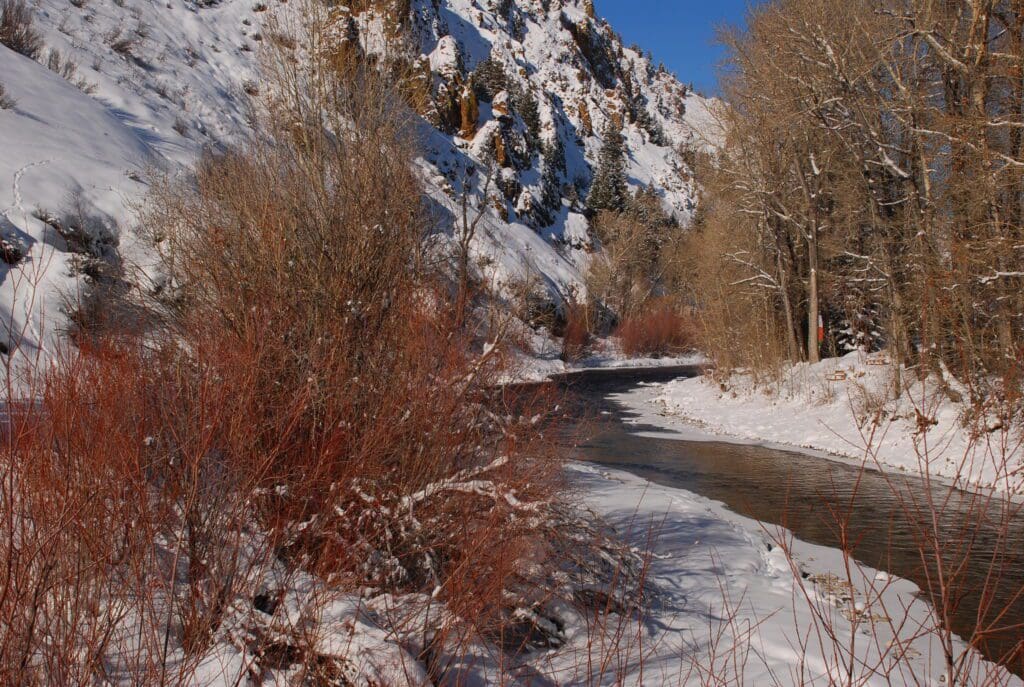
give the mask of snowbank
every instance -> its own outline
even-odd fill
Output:
[[[925,629],[932,626],[931,608],[919,598],[917,585],[853,563],[849,578],[841,551],[798,541],[782,528],[760,523],[732,513],[722,505],[686,491],[656,485],[629,474],[580,463],[570,469],[587,505],[614,526],[629,544],[654,551],[647,577],[654,605],[621,678],[621,684],[708,684],[700,680],[714,671],[718,684],[847,684],[844,662],[853,666],[853,685],[930,684],[944,684],[942,653],[937,638]],[[970,684],[1024,684],[1020,680],[973,655]],[[550,665],[557,684],[573,683],[559,662],[565,659],[553,654]],[[825,639],[824,623],[829,623],[835,641]]]
[[[0,45],[0,79],[16,105],[0,114],[0,236],[26,256],[16,268],[0,263],[0,317],[3,323],[0,339],[11,350],[19,341],[27,355],[48,343],[55,331],[44,326],[44,320],[60,312],[63,295],[74,295],[76,283],[67,264],[70,257],[62,238],[44,221],[88,224],[94,233],[110,233],[114,241],[120,240],[113,218],[125,215],[126,198],[140,193],[142,169],[153,161],[152,151],[146,140],[113,112],[43,66]]]
[[[686,491],[654,485],[633,475],[586,464],[573,464],[567,475],[583,506],[615,531],[626,545],[649,561],[644,574],[644,613],[597,601],[588,612],[585,604],[553,603],[552,623],[561,639],[554,647],[530,651],[514,660],[492,645],[479,640],[460,643],[451,653],[430,641],[430,628],[453,620],[441,603],[426,595],[361,597],[341,594],[325,605],[317,581],[303,577],[293,583],[278,614],[288,628],[305,628],[318,654],[352,685],[431,685],[679,685],[728,684],[745,685],[912,684],[937,686],[945,683],[943,653],[933,633],[931,612],[913,583],[849,562],[839,551],[794,540],[787,531],[735,515],[721,505]],[[252,633],[273,637],[275,620],[258,612],[236,622],[249,630],[215,647],[188,683],[210,687],[235,684],[258,663],[242,638]],[[1023,685],[1021,681],[973,653],[965,663],[965,684]],[[295,677],[295,667],[263,671],[262,684],[280,684]],[[444,671],[439,679],[420,658],[431,654]],[[955,651],[967,651],[958,641]]]
[[[1020,494],[1024,485],[1020,428],[1007,429],[993,424],[978,431],[964,425],[963,405],[953,402],[936,388],[933,380],[918,381],[910,374],[902,374],[904,389],[899,398],[893,399],[894,368],[883,355],[869,356],[856,351],[841,358],[792,367],[779,382],[758,386],[749,375],[736,374],[723,381],[708,377],[684,379],[650,387],[631,397],[631,404],[656,408],[664,416],[700,426],[703,430],[721,436],[815,450],[865,463],[869,466],[944,478],[962,487],[992,487],[1011,494]]]
[[[0,45],[0,79],[15,106],[0,112],[0,236],[23,251],[25,258],[16,265],[0,264],[0,342],[31,359],[38,350],[51,350],[65,326],[66,301],[75,302],[85,284],[75,260],[87,251],[64,240],[55,227],[73,228],[88,242],[99,242],[127,266],[144,270],[153,257],[135,231],[135,211],[153,174],[191,164],[201,149],[236,140],[247,128],[251,104],[245,88],[256,89],[257,47],[263,18],[270,14],[238,0],[204,8],[188,2],[153,3],[136,0],[105,0],[70,4],[63,0],[39,0],[32,5],[35,25],[46,43],[39,64]],[[45,65],[62,65],[60,75]]]
[[[578,361],[566,362],[561,359],[561,342],[542,329],[530,337],[531,354],[521,354],[512,366],[512,372],[505,378],[506,383],[523,383],[544,381],[555,375],[595,369],[612,369],[674,367],[705,364],[708,360],[703,354],[695,353],[664,357],[634,357],[623,352],[614,338],[601,339],[595,345],[590,355]]]

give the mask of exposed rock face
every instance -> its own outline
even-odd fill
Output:
[[[589,109],[585,100],[581,100],[578,105],[578,109],[580,124],[580,130],[583,136],[589,137],[594,135],[593,125]]]
[[[624,128],[623,114],[620,110],[617,102],[613,101],[609,105],[609,116],[613,123],[616,129],[620,130]]]
[[[459,137],[466,139],[471,139],[476,135],[479,116],[479,107],[476,95],[471,87],[465,87],[460,98],[460,120]]]
[[[494,241],[485,260],[499,270],[527,262],[533,266],[511,278],[529,279],[529,269],[539,269],[553,289],[565,293],[580,286],[570,286],[596,243],[587,239],[584,198],[588,196],[602,139],[597,133],[611,125],[622,133],[631,185],[655,188],[667,211],[685,225],[693,214],[696,186],[686,162],[677,152],[700,136],[685,118],[687,99],[698,113],[707,109],[703,100],[688,94],[684,86],[636,49],[626,48],[611,26],[598,18],[591,0],[411,0],[402,43],[429,64],[427,105],[417,108],[442,136],[431,139],[426,164],[438,179],[438,192],[448,199],[467,190],[492,210],[500,231],[489,232]],[[360,37],[368,54],[375,44],[393,44],[395,40],[380,29],[388,15],[380,8],[352,12],[360,18]],[[517,235],[522,224],[533,230],[547,245],[532,247],[527,257]],[[484,179],[491,177],[487,198],[483,198]],[[571,216],[573,239],[567,236]]]
[[[510,97],[507,91],[502,91],[493,98],[492,107],[496,117],[500,120],[509,118],[511,113],[510,106]]]
[[[509,161],[503,136],[500,129],[495,131],[493,140],[494,150],[494,159],[496,164],[500,167],[504,168],[509,166]]]

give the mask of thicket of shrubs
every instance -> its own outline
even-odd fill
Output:
[[[688,315],[693,305],[688,288],[689,271],[686,267],[686,253],[682,249],[686,235],[675,220],[664,211],[660,195],[653,187],[641,188],[630,194],[622,173],[624,151],[619,133],[612,127],[608,130],[599,166],[600,187],[596,180],[588,203],[599,208],[593,218],[593,226],[602,250],[592,257],[586,281],[588,306],[568,310],[564,358],[579,359],[594,335],[614,335],[625,353],[638,356],[675,354],[692,349],[696,342],[696,333]]]
[[[316,60],[304,67],[283,54],[267,68],[277,97],[269,102],[268,137],[202,159],[193,178],[159,182],[142,214],[143,225],[162,255],[162,285],[134,322],[83,330],[78,348],[62,351],[52,365],[28,371],[21,385],[41,401],[10,416],[2,454],[0,565],[0,683],[75,684],[124,679],[140,684],[182,683],[223,642],[243,647],[259,672],[282,667],[311,677],[342,679],[345,661],[317,653],[307,625],[295,624],[280,603],[298,579],[316,579],[326,605],[335,593],[421,594],[444,604],[456,622],[437,618],[419,660],[441,676],[447,668],[432,663],[477,636],[522,646],[539,632],[529,617],[544,602],[554,549],[559,465],[540,428],[550,406],[544,398],[518,397],[513,411],[490,391],[504,369],[500,351],[479,355],[447,304],[447,284],[423,261],[424,212],[411,161],[416,149],[402,99],[371,69],[352,67],[341,73]],[[8,367],[8,401],[13,396],[15,371]],[[253,624],[254,608],[269,618]]]
[[[692,319],[682,312],[678,304],[671,298],[660,298],[649,303],[643,312],[624,318],[614,332],[623,352],[632,356],[654,355],[659,356],[677,355],[694,350],[697,340],[697,332]]]

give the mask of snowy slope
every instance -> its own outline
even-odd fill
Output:
[[[4,265],[0,302],[5,331],[0,334],[3,344],[30,356],[42,345],[46,349],[65,328],[65,303],[77,301],[83,282],[76,252],[119,262],[145,261],[146,248],[138,238],[134,214],[152,173],[191,163],[201,147],[222,143],[244,134],[249,108],[246,87],[252,88],[257,58],[246,35],[260,20],[249,3],[236,2],[204,10],[183,1],[163,4],[140,0],[91,0],[75,4],[60,0],[40,0],[34,7],[35,27],[44,37],[46,47],[38,60],[60,69],[60,73],[0,46],[0,81],[16,105],[0,112],[0,232],[3,238],[28,254],[17,266]],[[55,226],[83,233],[87,246],[69,244]]]
[[[156,154],[146,137],[114,112],[46,68],[0,46],[0,73],[9,96],[17,103],[12,109],[0,111],[2,151],[0,158],[0,229],[4,239],[28,255],[15,269],[3,263],[0,308],[4,324],[25,335],[24,346],[33,350],[55,332],[51,315],[60,312],[62,294],[74,292],[75,282],[68,263],[70,256],[63,241],[39,216],[88,214],[96,232],[115,231],[116,222],[126,214],[126,203],[145,189],[139,181],[142,170],[154,162]]]
[[[632,187],[654,186],[662,197],[665,208],[684,224],[692,217],[697,187],[678,151],[682,145],[696,146],[707,138],[710,102],[687,92],[685,87],[636,49],[626,48],[609,25],[588,15],[588,2],[524,0],[509,2],[454,0],[438,4],[422,0],[413,4],[411,28],[416,51],[427,56],[435,80],[433,92],[462,94],[476,84],[485,60],[500,65],[508,77],[507,89],[530,93],[538,103],[541,147],[558,146],[563,152],[565,165],[556,172],[561,196],[549,222],[532,218],[529,209],[543,204],[542,155],[537,151],[525,164],[504,164],[500,172],[515,190],[505,194],[505,218],[489,212],[489,230],[478,246],[480,256],[497,282],[521,279],[531,273],[543,277],[555,295],[572,295],[583,291],[580,271],[594,245],[582,207],[607,121],[612,118],[621,126],[628,153],[627,173]],[[492,103],[480,102],[477,120],[446,136],[452,147],[436,146],[426,158],[457,196],[462,191],[466,168],[496,166],[491,149],[494,136],[502,136],[507,147],[521,146],[526,121],[513,108],[506,117],[500,94]],[[371,47],[382,39],[365,36],[383,24],[372,9],[359,16],[362,43]],[[478,195],[483,175],[479,174],[472,181]]]
[[[480,276],[501,292],[526,282],[556,303],[583,290],[582,271],[596,246],[582,208],[607,119],[620,121],[628,150],[630,183],[657,187],[667,209],[685,225],[694,210],[695,184],[676,148],[701,144],[710,106],[635,49],[624,47],[609,25],[592,17],[588,1],[413,0],[398,32],[385,20],[397,3],[377,0],[352,4],[364,8],[349,18],[365,53],[410,52],[412,62],[430,67],[432,113],[423,112],[425,153],[419,165],[441,229],[451,232],[463,192],[486,211],[473,247]],[[62,328],[61,299],[78,291],[80,279],[69,247],[40,216],[66,227],[72,219],[128,264],[147,261],[134,212],[152,174],[188,166],[204,147],[217,147],[253,133],[249,116],[259,99],[259,52],[300,10],[300,3],[224,0],[214,3],[185,0],[33,0],[35,23],[46,44],[37,64],[0,46],[0,80],[17,106],[0,111],[0,199],[3,238],[26,249],[29,255],[12,270],[5,268],[0,310],[9,331],[5,343],[30,351]],[[458,115],[459,98],[473,88],[476,69],[487,59],[506,71],[508,92],[529,94],[537,105],[534,135],[508,93],[479,100],[470,126],[452,126],[437,117],[438,108]],[[545,150],[559,148],[557,169],[549,170],[545,196]],[[494,160],[496,136],[509,148],[503,161]],[[486,200],[483,193],[488,168],[495,170]]]

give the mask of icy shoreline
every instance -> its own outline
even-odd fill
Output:
[[[675,356],[649,357],[634,357],[623,353],[614,338],[600,339],[586,358],[572,362],[565,362],[560,357],[561,347],[558,341],[543,331],[532,335],[532,354],[521,354],[512,367],[513,371],[508,377],[508,383],[525,383],[544,382],[557,375],[609,369],[645,369],[699,365],[707,363],[707,357],[700,353],[691,353]]]
[[[447,615],[444,606],[423,595],[360,597],[343,596],[315,614],[318,651],[341,660],[353,685],[433,685],[702,685],[706,684],[769,685],[945,685],[943,651],[932,628],[931,610],[914,583],[850,562],[837,550],[796,540],[783,528],[760,523],[732,513],[721,504],[687,491],[657,485],[633,475],[587,463],[572,463],[566,468],[570,488],[579,505],[614,530],[621,542],[648,561],[644,577],[644,612],[576,608],[561,602],[551,607],[560,627],[560,645],[510,659],[492,645],[473,640],[441,656],[448,668],[441,680],[432,682],[428,668],[417,657],[425,651],[423,629]],[[238,683],[253,659],[226,642],[213,651],[189,684],[217,687]],[[1024,682],[970,652],[965,671],[968,684],[1020,685]],[[315,595],[316,581],[299,582],[286,596],[287,615],[301,625],[304,605]],[[957,640],[957,653],[967,649]]]
[[[732,671],[742,684],[826,684],[846,671],[846,663],[852,663],[858,684],[942,684],[942,652],[936,637],[924,630],[932,623],[930,606],[920,599],[917,585],[847,560],[839,550],[799,541],[781,527],[759,523],[733,513],[720,504],[684,490],[658,486],[631,474],[578,463],[569,468],[574,484],[582,490],[584,503],[616,528],[627,544],[640,547],[649,544],[652,552],[648,581],[655,601],[647,627],[658,628],[642,641],[647,651],[636,663],[647,684],[685,684],[703,670]],[[1001,675],[1009,685],[1022,682],[978,658],[974,663],[975,677]],[[744,658],[740,666],[731,665],[726,645],[733,641]],[[715,643],[723,632],[732,638],[724,645]],[[736,639],[736,628],[750,628]],[[889,681],[880,673],[891,670]],[[823,633],[824,620],[832,626]]]
[[[756,387],[746,375],[735,375],[722,386],[699,377],[646,386],[619,398],[649,421],[684,434],[686,439],[742,442],[798,451],[884,471],[888,470],[921,475],[965,489],[994,489],[1005,495],[1020,495],[1024,484],[1024,452],[1019,435],[1010,430],[995,429],[974,442],[961,420],[962,407],[941,398],[927,382],[907,390],[900,399],[880,402],[890,371],[857,352],[844,357],[793,368],[784,380],[773,387]]]

